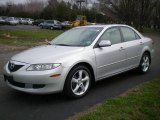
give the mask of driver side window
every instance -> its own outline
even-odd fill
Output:
[[[115,28],[111,28],[107,30],[106,30],[100,38],[100,40],[110,40],[113,46],[113,44],[121,43],[121,36],[120,32],[118,28],[114,27]]]

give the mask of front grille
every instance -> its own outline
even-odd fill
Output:
[[[33,88],[36,89],[42,88],[46,86],[43,84],[33,84]]]
[[[26,83],[22,83],[14,81],[13,77],[12,76],[8,76],[4,75],[5,82],[6,81],[8,81],[11,85],[22,88],[27,88],[26,85]],[[30,88],[37,89],[45,87],[45,84],[31,84],[32,87],[28,87]]]
[[[10,72],[14,72],[18,70],[24,66],[25,65],[17,65],[13,63],[9,62],[8,67],[8,68]]]

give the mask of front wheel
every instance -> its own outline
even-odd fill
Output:
[[[55,28],[52,26],[49,28],[52,30]]]
[[[90,71],[87,67],[83,66],[77,66],[73,68],[70,72],[66,80],[65,87],[64,86],[64,91],[65,95],[69,96],[67,97],[75,98],[79,98],[85,96],[88,91],[90,87],[91,79],[92,75],[91,77],[91,73]]]
[[[148,53],[144,53],[141,59],[140,64],[138,68],[138,71],[139,69],[140,73],[144,73],[143,74],[148,72],[148,71],[150,67],[151,59],[149,54]]]

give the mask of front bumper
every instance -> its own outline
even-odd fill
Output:
[[[66,76],[66,68],[65,68],[61,66],[52,70],[42,71],[26,71],[26,67],[27,69],[30,65],[29,64],[25,64],[23,67],[18,70],[14,72],[10,72],[9,68],[8,70],[8,64],[9,64],[8,62],[4,68],[4,76],[6,83],[12,88],[21,91],[29,93],[41,94],[45,94],[59,92],[63,90],[63,88]],[[60,76],[56,77],[49,77],[54,74],[61,74]]]

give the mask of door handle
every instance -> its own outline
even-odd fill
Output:
[[[143,45],[145,43],[141,42],[140,41],[140,45]]]
[[[126,49],[124,47],[120,47],[119,51],[120,50],[121,51]]]

